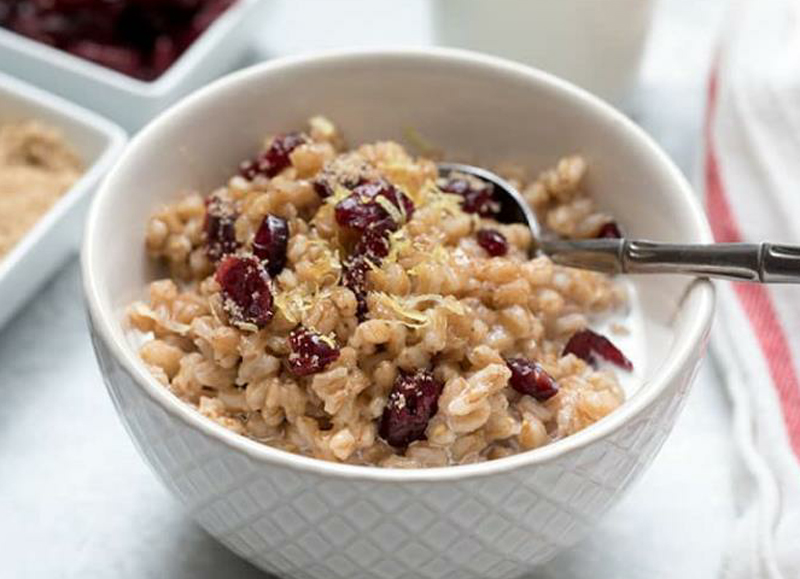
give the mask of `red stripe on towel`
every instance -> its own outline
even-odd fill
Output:
[[[733,287],[755,333],[767,363],[770,375],[778,393],[791,446],[796,456],[800,459],[800,382],[793,362],[786,334],[779,320],[768,289],[763,285],[744,283],[734,283]],[[717,71],[713,70],[710,78],[705,125],[705,177],[707,213],[715,239],[720,242],[738,242],[742,238],[723,185],[714,146],[712,124],[717,102]]]

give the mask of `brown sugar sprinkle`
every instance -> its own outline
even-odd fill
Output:
[[[206,209],[205,213],[204,228],[206,252],[209,258],[215,262],[219,260],[224,256],[236,252],[239,246],[235,233],[235,224],[238,214],[234,201],[222,192],[214,192],[205,201]]]
[[[149,299],[131,306],[129,323],[145,336],[141,356],[156,378],[180,398],[226,428],[283,450],[331,461],[399,468],[443,466],[492,460],[541,446],[585,428],[623,403],[624,394],[613,372],[596,367],[565,349],[571,337],[587,330],[593,317],[625,305],[625,292],[607,275],[555,266],[547,257],[527,258],[531,233],[522,225],[495,222],[493,190],[476,182],[442,183],[431,160],[413,156],[395,142],[379,142],[346,149],[334,123],[315,116],[305,132],[287,132],[267,143],[244,172],[204,198],[194,192],[155,212],[147,229],[147,252],[170,265],[171,279],[152,282]],[[613,219],[597,211],[582,185],[586,162],[573,155],[527,183],[521,170],[514,176],[530,204],[557,234],[593,238]]]

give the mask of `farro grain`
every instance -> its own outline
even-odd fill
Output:
[[[257,331],[235,328],[228,320],[205,246],[205,204],[202,194],[189,191],[177,201],[158,209],[146,225],[146,252],[168,265],[171,277],[150,283],[148,300],[131,305],[128,317],[132,328],[148,336],[139,353],[155,377],[202,414],[232,430],[281,449],[327,460],[401,468],[445,466],[500,458],[563,438],[602,418],[623,402],[624,395],[613,373],[595,369],[573,355],[560,355],[569,335],[590,325],[594,315],[611,311],[626,302],[625,290],[604,275],[555,266],[547,257],[527,258],[532,239],[529,230],[520,224],[503,225],[462,211],[455,196],[443,194],[435,188],[436,168],[431,160],[411,157],[397,142],[378,142],[347,151],[334,124],[321,116],[309,120],[309,140],[290,153],[291,166],[271,179],[259,175],[251,181],[236,175],[212,194],[235,211],[235,238],[246,253],[261,222],[268,213],[288,219],[290,233],[286,267],[272,282],[276,312],[269,326]],[[414,200],[415,212],[391,235],[390,254],[366,273],[368,315],[359,320],[357,295],[341,283],[341,260],[353,250],[354,236],[337,225],[332,207],[355,182],[385,178]],[[581,184],[588,167],[580,156],[567,157],[529,183],[525,167],[505,166],[502,173],[518,186],[544,223],[557,233],[571,237],[593,237],[611,217],[598,211]],[[429,368],[444,387],[423,438],[405,448],[393,448],[378,436],[377,427],[399,375]],[[340,357],[318,373],[300,378],[287,371],[288,334],[300,323],[337,343]],[[544,403],[510,389],[505,359],[516,355],[534,360],[557,381],[560,390]],[[476,230],[487,227],[498,229],[510,243],[507,256],[490,258],[474,239]],[[322,177],[332,188],[334,197],[320,201],[311,182]]]

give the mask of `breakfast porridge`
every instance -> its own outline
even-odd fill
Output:
[[[625,290],[607,275],[554,265],[546,256],[530,259],[531,234],[524,225],[497,222],[499,206],[491,184],[461,174],[440,178],[433,160],[414,157],[396,142],[379,142],[348,149],[331,121],[315,116],[306,131],[267,138],[263,150],[224,185],[209,193],[189,192],[155,212],[145,227],[147,252],[168,268],[169,276],[149,284],[149,299],[131,305],[128,321],[141,339],[140,356],[155,377],[181,399],[230,430],[277,448],[325,460],[388,467],[433,467],[486,461],[533,449],[575,433],[616,409],[625,397],[615,372],[631,370],[632,363],[607,337],[589,328],[591,322],[626,306]],[[597,209],[580,184],[587,167],[582,158],[573,155],[530,180],[516,167],[504,171],[551,231],[566,237],[619,237],[618,225]]]
[[[35,120],[0,124],[0,259],[11,250],[22,237],[79,178],[83,170],[83,162],[57,129]]]

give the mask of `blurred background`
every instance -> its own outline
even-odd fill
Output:
[[[157,578],[258,577],[262,574],[226,550],[198,528],[151,475],[124,434],[104,391],[90,346],[81,304],[77,261],[74,256],[0,333],[0,384],[5,390],[0,416],[0,543],[4,548],[4,577]],[[710,67],[727,4],[724,0],[578,0],[554,2],[541,0],[262,0],[247,32],[248,55],[238,65],[331,47],[442,44],[480,49],[541,66],[564,76],[614,102],[658,141],[690,179],[696,176]],[[599,576],[632,578],[711,577],[719,571],[734,509],[730,486],[731,452],[726,405],[713,363],[707,361],[672,436],[648,473],[579,548],[565,553],[544,567],[537,577],[562,579]],[[21,61],[0,56],[0,71],[25,74]],[[41,421],[41,408],[48,408],[49,421]]]

